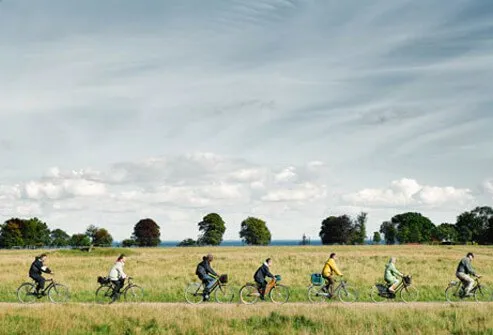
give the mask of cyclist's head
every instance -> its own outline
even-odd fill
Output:
[[[214,258],[212,254],[208,254],[206,257],[206,258],[209,262],[213,261]]]
[[[331,253],[329,258],[337,259],[336,258],[336,253]]]
[[[390,257],[389,262],[390,263],[395,263],[396,259],[396,257]]]
[[[47,254],[44,253],[40,255],[39,254],[38,259],[40,259],[41,261],[45,261],[47,257]]]
[[[125,256],[126,258],[125,254],[120,254],[117,259],[117,261],[125,261]]]
[[[265,261],[265,263],[269,266],[271,266],[272,262],[272,259],[271,258],[267,258]]]
[[[474,259],[474,254],[471,252],[469,252],[466,257],[469,257],[470,259]]]

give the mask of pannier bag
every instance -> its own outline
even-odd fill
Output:
[[[98,276],[97,281],[99,284],[104,285],[102,284],[107,284],[109,282],[109,278],[100,276]]]
[[[318,273],[313,273],[311,276],[311,283],[316,286],[321,286],[324,282],[324,278],[323,280],[322,274]]]

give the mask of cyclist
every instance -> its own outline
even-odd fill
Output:
[[[397,286],[400,280],[396,277],[402,277],[404,276],[400,271],[399,272],[395,266],[396,259],[395,257],[391,257],[385,267],[384,278],[387,283],[389,286],[388,290],[390,294],[394,294]]]
[[[337,256],[335,253],[331,253],[323,268],[322,273],[322,277],[325,279],[326,283],[325,287],[323,288],[325,291],[329,291],[329,295],[333,297],[334,286],[335,282],[333,278],[335,276],[333,275],[344,276],[338,268],[336,262]]]
[[[203,300],[205,301],[209,300],[209,296],[210,290],[214,284],[216,279],[210,275],[217,277],[218,275],[212,268],[210,264],[214,259],[212,254],[208,254],[202,258],[202,262],[198,263],[196,270],[196,274],[204,285]]]
[[[275,278],[273,274],[270,272],[270,268],[272,265],[272,260],[271,258],[267,258],[263,264],[257,269],[254,275],[254,279],[256,283],[259,290],[260,296],[261,299],[264,300],[264,295],[267,284],[266,277]]]
[[[471,263],[474,258],[474,254],[470,251],[459,263],[456,272],[456,277],[463,283],[464,289],[464,293],[466,297],[470,296],[470,292],[472,289],[474,284],[474,280],[468,275],[471,275],[480,278],[481,276],[476,273],[471,264]]]
[[[29,271],[29,277],[33,279],[37,283],[36,290],[36,294],[40,294],[46,295],[43,291],[44,289],[46,279],[42,275],[42,273],[54,274],[45,264],[47,258],[47,254],[42,254],[37,256],[31,265]]]
[[[123,269],[126,261],[126,257],[124,254],[120,254],[116,261],[110,270],[109,274],[108,276],[114,287],[114,290],[112,296],[112,300],[114,301],[119,297],[120,291],[124,284],[124,282],[127,276]]]

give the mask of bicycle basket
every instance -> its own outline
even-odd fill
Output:
[[[97,281],[99,284],[104,285],[102,284],[107,284],[109,282],[109,278],[100,276],[98,276]]]
[[[411,285],[412,279],[412,277],[408,275],[409,276],[404,276],[403,278],[403,282],[407,285]]]
[[[220,275],[219,279],[220,283],[225,284],[228,282],[228,276],[227,274],[224,274]]]
[[[275,275],[275,278],[276,282],[281,281],[281,276],[279,275]]]
[[[313,273],[311,276],[311,283],[316,286],[321,286],[324,282],[322,275],[319,273]]]

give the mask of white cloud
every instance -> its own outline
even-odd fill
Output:
[[[489,179],[489,180],[484,181],[483,186],[486,192],[493,196],[493,179]]]
[[[295,186],[297,187],[280,189],[268,192],[266,195],[262,196],[261,200],[268,201],[278,202],[285,201],[308,201],[320,199],[326,196],[326,192],[324,187],[315,185],[311,183],[305,183],[303,184]]]
[[[465,189],[455,188],[450,186],[444,187],[421,185],[414,179],[404,178],[392,182],[388,188],[378,189],[364,189],[359,192],[343,195],[343,200],[354,205],[359,205],[367,207],[376,207],[381,206],[386,207],[390,206],[397,207],[421,206],[434,207],[446,205],[462,205],[473,202],[474,198],[470,189]]]
[[[276,173],[274,177],[276,181],[281,182],[287,182],[296,180],[297,176],[296,172],[294,167],[291,166],[284,169],[278,173]]]
[[[26,183],[24,187],[24,196],[29,199],[41,200],[44,199],[59,199],[69,197],[101,196],[106,194],[106,186],[101,183],[83,179],[63,179],[61,180],[57,178],[57,180],[49,181],[31,181]]]

